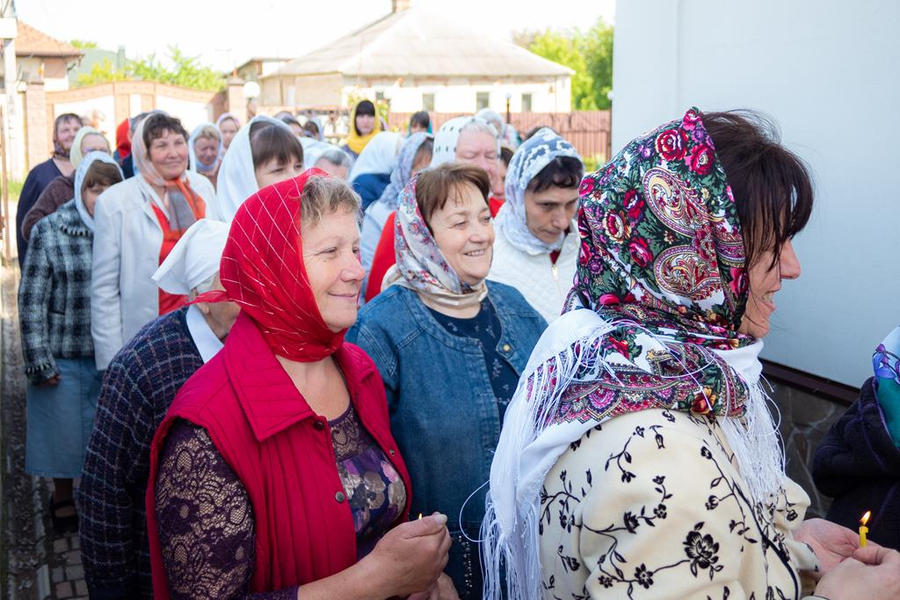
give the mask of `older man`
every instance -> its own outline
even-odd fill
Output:
[[[78,499],[82,556],[91,598],[153,598],[144,500],[149,472],[149,449],[154,434],[180,388],[191,375],[218,352],[240,309],[232,303],[215,304],[198,304],[178,309],[146,325],[113,359],[106,371],[100,395],[93,432],[89,441]],[[168,293],[195,295],[221,287],[218,277],[219,262],[228,234],[228,224],[203,219],[189,228],[154,275],[154,280]]]

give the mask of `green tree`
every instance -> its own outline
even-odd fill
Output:
[[[79,75],[76,84],[82,86],[132,79],[157,82],[210,91],[218,91],[224,89],[225,81],[225,74],[200,64],[198,57],[189,57],[176,46],[170,46],[168,55],[170,66],[159,61],[154,53],[145,58],[137,60],[128,60],[124,69],[117,69],[109,59],[94,66],[88,74]]]
[[[608,94],[612,87],[613,27],[605,23],[602,18],[598,18],[594,25],[585,32],[578,30],[567,30],[521,31],[513,34],[513,42],[540,56],[573,69],[575,72],[572,77],[572,109],[577,110],[609,109],[610,104]]]
[[[69,41],[70,45],[77,49],[95,49],[99,46],[96,42],[84,40],[74,39]]]

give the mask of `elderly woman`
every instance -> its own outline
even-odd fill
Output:
[[[346,152],[337,147],[330,144],[318,143],[311,152],[311,166],[324,171],[330,175],[339,179],[348,180],[350,170],[353,166],[354,162],[350,155]]]
[[[363,100],[356,105],[351,112],[350,117],[349,134],[341,149],[349,153],[354,160],[361,154],[363,150],[377,135],[383,131],[381,123],[377,116],[375,106],[370,100]]]
[[[28,241],[33,226],[42,218],[53,213],[61,206],[73,198],[74,192],[74,172],[68,176],[62,175],[53,180],[43,191],[36,202],[24,217],[21,228],[22,236]],[[70,162],[77,169],[84,157],[91,152],[99,152],[110,153],[109,142],[102,133],[90,126],[86,126],[79,129],[75,136],[70,152]]]
[[[489,108],[483,108],[476,113],[475,116],[483,119],[492,125],[498,133],[500,143],[516,150],[521,142],[519,135],[515,128],[509,123],[505,122],[501,115],[495,111]]]
[[[360,255],[363,266],[368,272],[373,265],[373,258],[386,221],[396,211],[400,194],[411,178],[420,171],[428,166],[432,158],[433,138],[425,133],[415,133],[408,137],[403,143],[398,154],[396,163],[390,175],[390,183],[383,191],[379,199],[365,210],[361,233]],[[383,268],[379,268],[376,274],[376,280],[368,279],[370,285],[366,285],[365,292],[367,302],[380,291],[383,277],[387,270],[393,263],[392,261]],[[393,243],[389,255],[393,255]]]
[[[153,442],[147,506],[155,598],[242,597],[253,593],[255,598],[383,598],[403,596],[429,588],[442,570],[450,542],[441,514],[406,524],[410,486],[407,470],[391,434],[381,380],[370,358],[343,337],[356,318],[356,300],[363,274],[358,258],[357,197],[346,183],[312,169],[301,176],[266,187],[242,205],[234,220],[220,265],[225,293],[199,296],[199,301],[234,300],[242,310],[219,355],[199,370],[177,396]]]
[[[27,406],[26,469],[32,475],[54,478],[54,491],[50,509],[54,529],[59,533],[78,529],[72,498],[74,479],[80,475],[88,436],[92,426],[100,384],[100,374],[95,366],[91,330],[90,294],[92,241],[94,229],[94,208],[97,197],[108,187],[122,180],[121,169],[107,153],[90,153],[75,173],[75,197],[37,225],[30,240],[19,292],[19,311],[26,376],[29,382],[26,393]]]
[[[222,146],[221,135],[215,125],[211,123],[203,123],[195,128],[191,134],[188,142],[189,158],[189,169],[206,177],[216,187],[217,174],[221,161],[220,150]]]
[[[784,474],[783,455],[761,383],[759,355],[782,280],[798,278],[801,270],[791,241],[811,216],[812,191],[807,170],[758,120],[733,113],[703,114],[692,108],[683,117],[629,143],[608,165],[582,181],[579,225],[582,242],[577,273],[564,315],[551,324],[533,353],[511,406],[491,470],[489,505],[483,531],[490,583],[485,597],[500,598],[500,564],[504,564],[509,598],[793,598],[813,592],[826,598],[898,597],[898,556],[856,554],[857,558],[883,566],[865,566],[850,556],[857,547],[857,533],[819,520],[802,521],[810,498]]]
[[[139,124],[133,139],[133,157],[138,172],[136,176],[112,187],[99,199],[96,212],[97,230],[94,241],[91,310],[92,314],[92,332],[98,369],[104,370],[117,351],[147,323],[183,305],[186,297],[159,290],[151,277],[186,230],[205,214],[207,204],[215,201],[215,193],[208,179],[188,170],[188,136],[180,121],[160,111],[150,115]]]
[[[259,190],[273,183],[295,177],[304,171],[304,151],[299,140],[283,122],[267,116],[257,116],[239,130],[223,160],[218,177],[218,187],[216,199],[209,209],[209,218],[230,222],[243,202]]]
[[[374,137],[358,157],[354,163],[349,176],[349,180],[353,187],[354,191],[360,195],[362,203],[361,207],[364,212],[374,202],[379,199],[390,182],[391,174],[397,163],[397,158],[403,139],[400,134],[391,132],[383,132]]]
[[[71,176],[75,170],[69,159],[70,152],[76,134],[83,125],[81,118],[72,113],[66,113],[57,117],[54,122],[53,137],[54,148],[52,157],[46,161],[39,164],[30,171],[25,181],[17,203],[16,220],[17,248],[20,269],[24,264],[27,247],[27,242],[22,233],[22,224],[26,215],[35,204],[46,187],[59,176]]]
[[[395,245],[398,262],[386,278],[392,285],[364,307],[350,337],[374,359],[384,382],[391,414],[391,426],[409,466],[414,489],[412,514],[437,510],[452,516],[451,531],[454,541],[446,572],[461,598],[481,598],[481,571],[477,546],[472,543],[484,513],[483,493],[471,494],[487,480],[490,461],[500,433],[504,412],[528,356],[546,324],[514,288],[484,280],[490,268],[494,236],[488,204],[489,181],[485,172],[476,166],[448,164],[421,172],[404,190],[399,203]]]
[[[191,304],[160,317],[146,326],[118,352],[106,370],[98,402],[94,425],[88,443],[78,494],[81,552],[87,584],[92,598],[114,599],[153,598],[145,504],[152,438],[179,390],[194,373],[220,351],[238,313],[238,308],[233,302]],[[154,275],[154,279],[166,292],[196,297],[199,293],[223,289],[218,277],[219,264],[229,229],[228,224],[202,218],[189,228]]]
[[[559,316],[574,276],[579,245],[574,218],[578,203],[578,189],[583,173],[583,164],[575,148],[549,128],[544,128],[520,146],[511,161],[506,178],[506,200],[499,212],[496,222],[497,236],[494,261],[489,278],[513,286],[550,322]]]
[[[221,137],[222,149],[220,154],[224,154],[230,147],[231,143],[241,126],[240,122],[236,116],[231,113],[227,112],[219,116],[216,122],[216,126],[219,131]]]

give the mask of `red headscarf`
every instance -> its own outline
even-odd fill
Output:
[[[116,135],[117,149],[119,156],[119,161],[123,160],[129,156],[131,152],[131,143],[128,138],[128,134],[130,127],[130,121],[127,117],[124,121],[119,124],[116,130]]]
[[[328,328],[321,316],[304,267],[301,240],[301,195],[306,182],[310,176],[330,177],[324,171],[313,168],[294,178],[268,186],[247,199],[239,208],[233,220],[220,265],[220,278],[225,291],[215,291],[200,295],[194,302],[233,301],[239,305],[243,313],[252,318],[274,354],[296,361],[313,363],[330,355],[342,344],[346,330],[336,333]]]

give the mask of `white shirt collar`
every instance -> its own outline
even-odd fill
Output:
[[[210,361],[224,346],[223,342],[219,340],[211,329],[202,313],[196,305],[191,305],[188,309],[186,317],[186,321],[189,332],[205,364]]]

